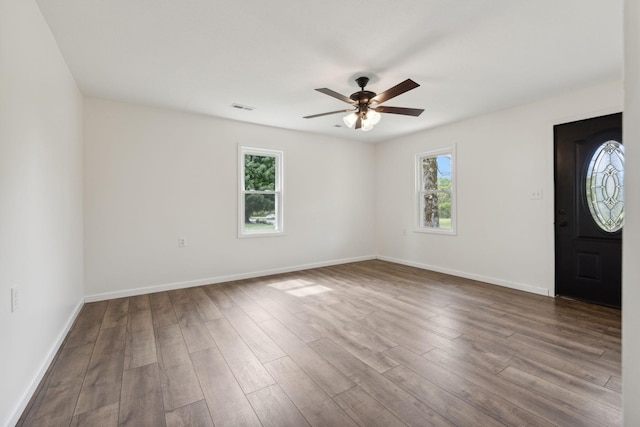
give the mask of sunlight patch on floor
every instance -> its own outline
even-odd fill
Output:
[[[269,284],[268,286],[280,290],[286,290],[313,285],[313,283],[307,280],[301,279],[294,279],[290,280],[287,280]]]
[[[320,285],[315,285],[313,286],[309,286],[301,288],[294,289],[286,291],[288,293],[297,297],[301,297],[318,294],[330,291],[333,289]]]

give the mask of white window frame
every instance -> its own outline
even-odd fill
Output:
[[[238,238],[276,236],[284,235],[283,187],[284,151],[252,147],[239,145],[238,152],[239,189],[238,206]],[[271,230],[246,230],[244,221],[245,205],[245,196],[248,194],[271,194],[275,195],[275,229]],[[276,161],[275,180],[275,190],[271,191],[249,191],[245,190],[245,155],[253,155],[275,157]]]
[[[456,235],[456,212],[457,208],[456,197],[456,183],[457,179],[456,162],[456,146],[435,150],[416,154],[415,159],[415,223],[416,227],[414,231],[424,233],[430,233],[450,235]],[[451,229],[446,229],[423,226],[423,213],[421,207],[421,201],[427,191],[423,190],[422,181],[423,177],[422,162],[423,158],[432,158],[445,155],[449,155],[451,159],[451,186],[450,190],[451,206]]]

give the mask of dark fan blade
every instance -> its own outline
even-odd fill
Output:
[[[404,115],[415,116],[419,116],[425,109],[406,108],[400,107],[380,106],[375,108],[375,111],[381,113],[388,113]]]
[[[362,119],[360,115],[359,114],[355,124],[355,129],[360,129],[362,126]]]
[[[347,103],[352,104],[356,102],[351,99],[341,94],[327,88],[318,88],[320,89],[315,89],[315,90],[335,98]]]
[[[343,109],[345,110],[341,110],[313,115],[302,117],[308,119],[313,118],[340,113],[346,112],[353,111],[353,109]]]
[[[373,102],[382,103],[388,100],[406,92],[420,86],[420,85],[410,79],[408,79],[403,82],[391,88],[386,91],[379,94],[372,99]]]

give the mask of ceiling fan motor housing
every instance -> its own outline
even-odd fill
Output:
[[[350,99],[356,102],[358,107],[358,112],[362,113],[366,113],[368,111],[370,102],[377,94],[374,92],[364,90],[370,78],[362,76],[356,79],[356,82],[361,89],[361,90],[350,95]]]
[[[367,110],[372,99],[376,96],[376,92],[361,90],[350,95],[350,99],[355,101],[360,111],[365,111]]]

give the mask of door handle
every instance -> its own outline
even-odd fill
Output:
[[[561,221],[557,224],[560,227],[566,227],[568,226],[568,222],[565,220]]]

